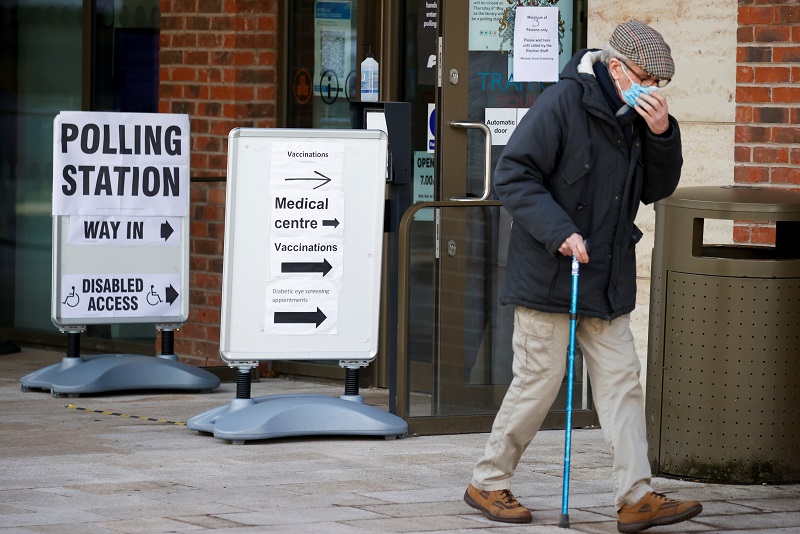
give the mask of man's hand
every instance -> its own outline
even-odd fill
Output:
[[[588,263],[589,259],[588,252],[585,246],[584,241],[581,235],[577,233],[574,233],[569,236],[559,248],[558,251],[565,256],[575,256],[580,263]]]
[[[658,135],[663,134],[669,127],[667,98],[658,91],[653,91],[649,93],[640,95],[637,99],[637,104],[634,109],[644,118],[650,129],[653,134]]]

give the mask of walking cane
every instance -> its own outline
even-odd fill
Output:
[[[577,322],[577,306],[579,262],[573,254],[571,266],[572,283],[570,313],[570,331],[568,355],[567,378],[566,424],[564,470],[562,492],[562,510],[559,524],[560,528],[570,528],[568,509],[569,486],[572,422],[572,407],[574,367],[575,338]]]

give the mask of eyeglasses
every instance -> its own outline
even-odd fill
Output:
[[[644,78],[637,74],[630,65],[620,61],[624,71],[630,80],[630,76],[628,76],[628,70],[638,79],[640,84],[644,87],[656,86],[660,88],[664,88],[670,83],[671,79],[660,79],[653,77]],[[633,83],[633,80],[630,81]]]

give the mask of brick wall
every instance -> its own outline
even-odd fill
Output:
[[[800,189],[800,7],[795,0],[739,0],[737,40],[737,71],[735,147],[735,182],[741,184]],[[738,222],[734,229],[734,239],[740,243],[763,244],[774,243],[775,227],[767,222]]]
[[[190,116],[192,145],[191,170],[190,318],[175,335],[175,349],[181,360],[198,365],[219,365],[219,336],[227,154],[227,135],[234,127],[274,127],[276,123],[277,89],[277,0],[160,0],[160,112],[185,113]]]

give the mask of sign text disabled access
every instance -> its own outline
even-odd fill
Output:
[[[180,275],[176,273],[158,273],[156,274],[66,275],[62,277],[60,301],[61,316],[65,318],[85,318],[106,317],[110,318],[131,317],[170,316],[180,316],[181,312],[180,300],[181,296],[176,288],[180,288]]]

